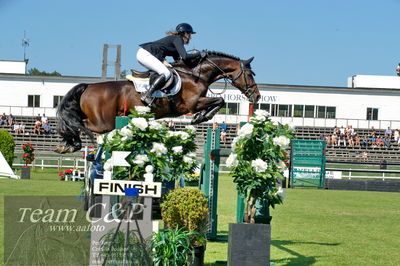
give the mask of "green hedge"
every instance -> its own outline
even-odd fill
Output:
[[[0,130],[0,150],[3,155],[10,166],[11,168],[12,166],[13,161],[14,157],[14,154],[15,144],[13,136],[8,132],[4,130]]]

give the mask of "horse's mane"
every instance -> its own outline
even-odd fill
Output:
[[[215,51],[206,51],[207,55],[210,56],[220,57],[229,58],[235,60],[241,60],[240,58],[232,55],[221,52]],[[171,64],[175,67],[188,67],[187,63],[186,65],[182,60],[180,60],[173,63]],[[197,64],[193,66],[191,67],[196,67],[197,65]]]

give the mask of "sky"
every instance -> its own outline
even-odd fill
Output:
[[[121,70],[137,69],[144,70],[137,62],[136,53],[139,44],[159,39],[165,36],[166,32],[175,28],[177,24],[184,22],[191,24],[196,32],[186,49],[209,50],[223,52],[245,59],[255,56],[252,67],[256,74],[256,83],[346,87],[347,78],[356,75],[380,75],[391,76],[395,75],[395,68],[400,61],[400,39],[399,28],[400,0],[292,0],[228,1],[222,0],[182,1],[84,0],[0,0],[0,60],[24,60],[24,50],[22,42],[25,32],[30,45],[26,49],[26,56],[29,60],[28,69],[33,68],[48,72],[56,71],[65,76],[79,76],[100,77],[104,44],[122,45]],[[108,61],[115,60],[115,49],[110,49]],[[112,76],[115,69],[108,67],[108,76]]]

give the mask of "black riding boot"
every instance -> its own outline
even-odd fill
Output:
[[[153,102],[154,98],[151,96],[153,92],[160,89],[164,85],[166,81],[164,73],[157,77],[157,78],[153,83],[149,89],[149,90],[141,94],[141,100],[145,102],[147,105],[151,106]]]

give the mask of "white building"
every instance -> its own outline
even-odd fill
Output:
[[[291,122],[298,126],[338,126],[350,124],[357,128],[368,128],[372,126],[376,128],[400,128],[400,104],[400,77],[368,76],[354,76],[349,79],[349,87],[303,86],[293,85],[257,84],[262,96],[259,102],[254,108],[261,108],[269,111],[274,120],[285,122]],[[101,82],[100,78],[95,77],[47,76],[31,76],[23,74],[21,66],[13,68],[6,68],[18,74],[0,73],[0,113],[33,116],[44,113],[48,116],[55,116],[57,105],[65,93],[78,83],[88,83]],[[228,85],[228,89],[221,95],[215,94],[222,91],[225,86],[224,82],[217,82],[211,86],[210,96],[223,97],[227,104],[213,120],[220,122],[235,123],[241,121],[246,121],[249,110],[249,103],[246,98],[239,90]],[[0,72],[3,70],[0,63]],[[184,117],[183,119],[190,119],[190,117]]]

